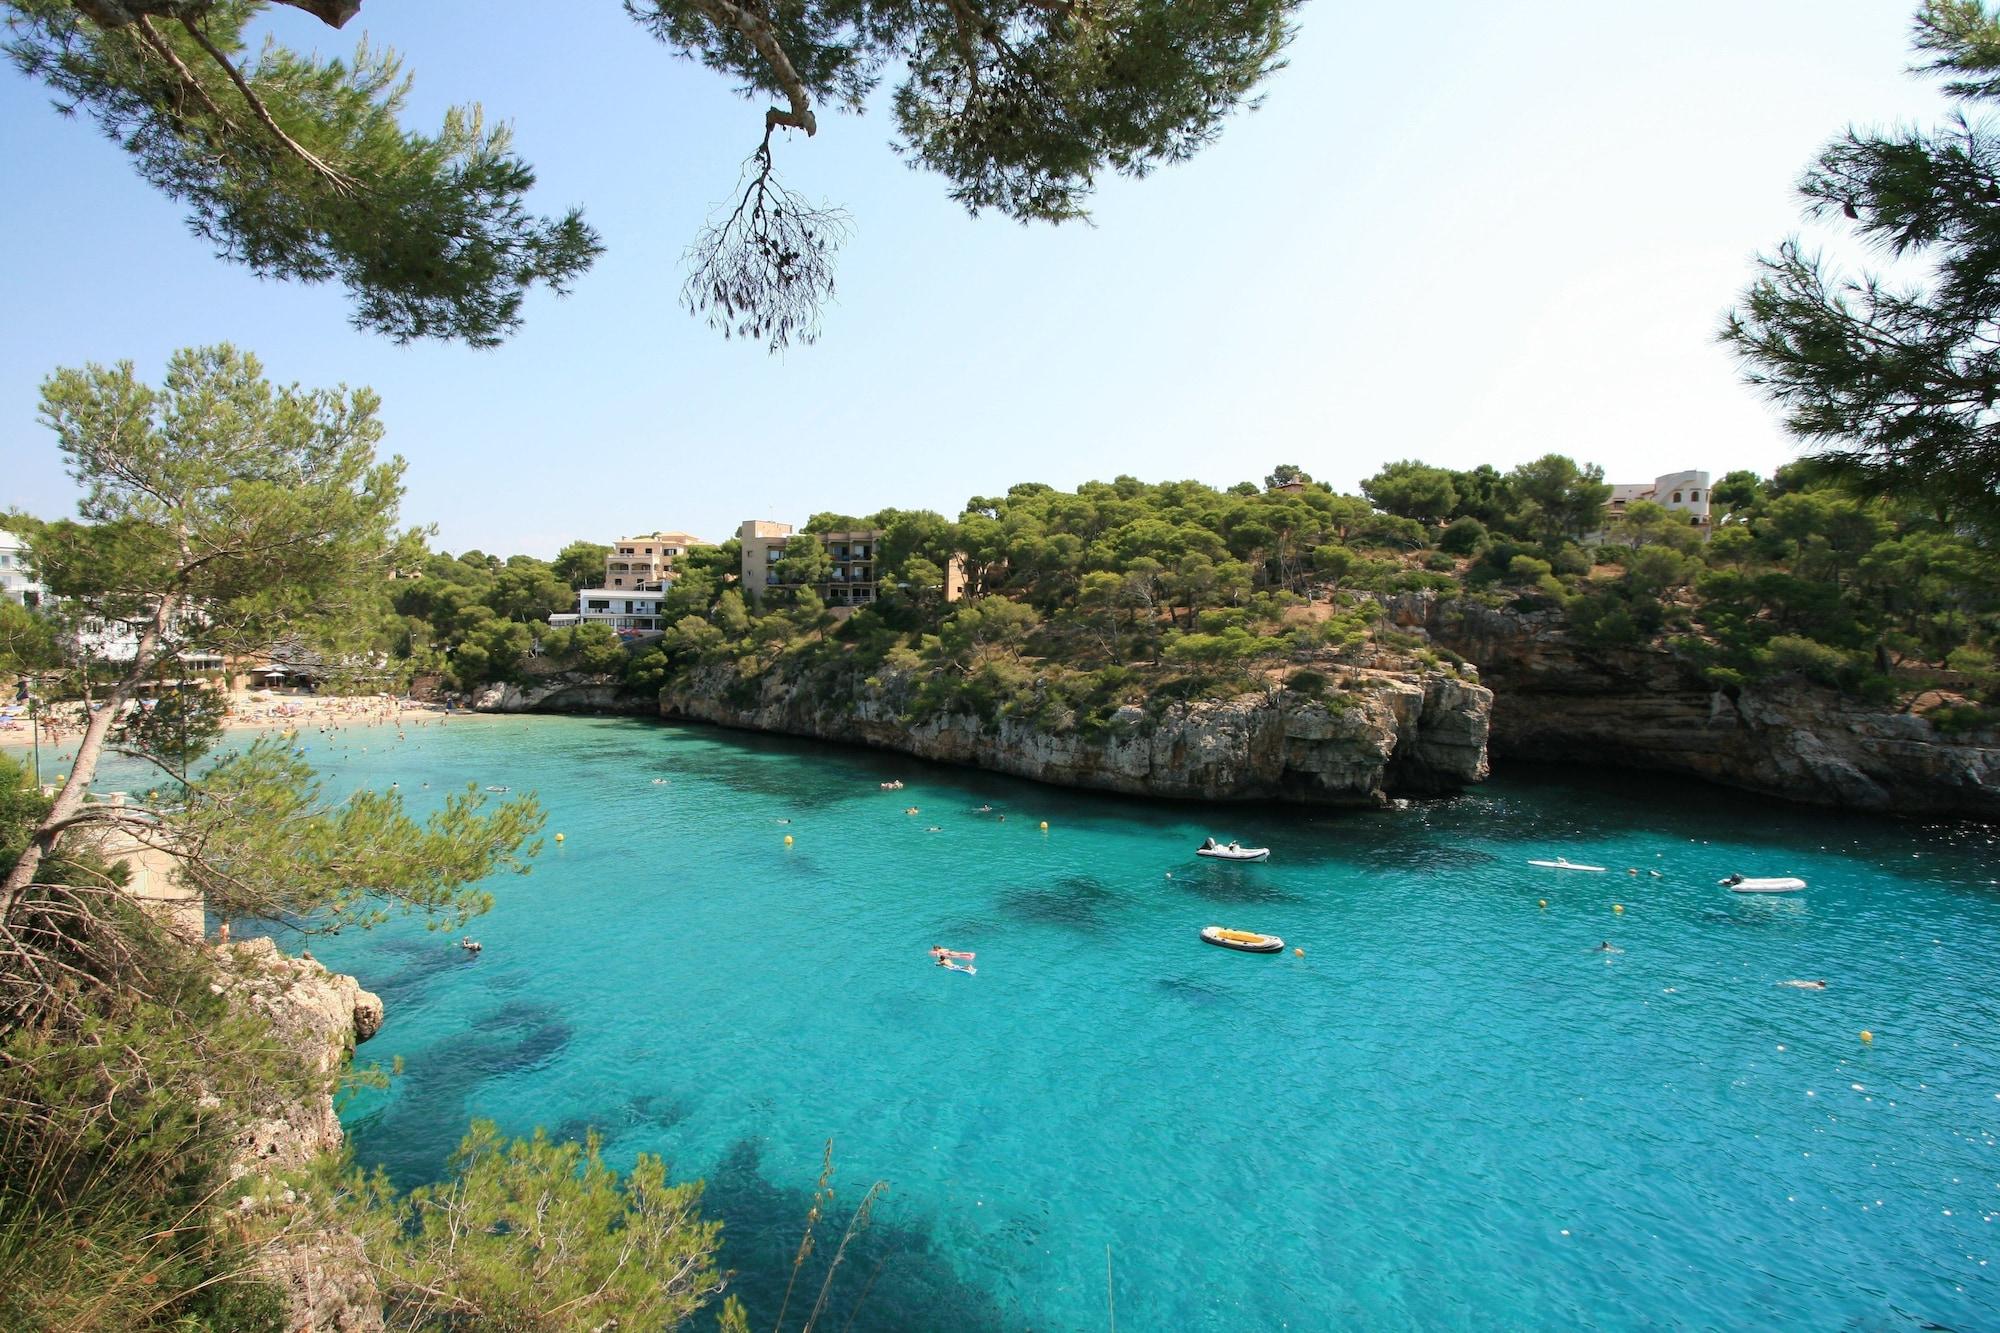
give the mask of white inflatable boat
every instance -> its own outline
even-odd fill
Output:
[[[1225,844],[1219,844],[1211,837],[1195,850],[1197,855],[1219,859],[1235,861],[1260,861],[1269,858],[1270,848],[1244,848],[1233,840]]]
[[[1739,893],[1784,893],[1804,890],[1807,886],[1804,880],[1793,877],[1747,878],[1736,873],[1719,881],[1721,885]]]

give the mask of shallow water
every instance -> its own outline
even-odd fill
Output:
[[[1129,1329],[2000,1327],[2000,1000],[2000,854],[1991,831],[1815,815],[1697,787],[1596,773],[1517,771],[1461,798],[1378,815],[1161,805],[1096,797],[869,753],[624,720],[536,718],[311,739],[338,786],[400,784],[413,804],[467,781],[538,791],[558,832],[530,878],[499,880],[477,960],[410,924],[315,942],[314,952],[384,995],[388,1024],[363,1055],[406,1060],[405,1075],[348,1109],[356,1155],[410,1185],[432,1178],[472,1115],[512,1131],[601,1129],[613,1160],[663,1153],[680,1176],[703,1176],[754,1324],[773,1319],[826,1137],[834,1141],[842,1212],[877,1178],[891,1187],[834,1283],[831,1318],[870,1329],[1103,1329],[1108,1246],[1118,1325]],[[1199,943],[1209,922],[1280,933],[1305,956],[1249,957]],[[1269,864],[1219,865],[1189,855],[1208,832],[1275,848]],[[1805,895],[1746,898],[1715,886],[1726,872],[1805,876]],[[978,951],[976,977],[933,968],[930,944]],[[1614,873],[1540,871],[1526,861],[1561,855]],[[1824,992],[1774,984],[1821,977]]]

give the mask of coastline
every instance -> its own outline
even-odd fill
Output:
[[[447,712],[442,706],[384,695],[358,696],[330,696],[239,690],[228,692],[229,711],[221,725],[225,736],[258,738],[310,733],[328,736],[359,728],[425,728],[484,722],[500,715],[456,707]],[[66,765],[73,760],[75,741],[82,729],[80,705],[69,703],[52,706],[41,739],[45,763]],[[25,720],[13,726],[0,726],[0,751],[28,753],[35,743]],[[46,725],[52,719],[57,725],[52,736]]]

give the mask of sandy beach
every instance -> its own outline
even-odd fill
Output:
[[[229,712],[223,724],[226,733],[258,736],[307,735],[334,736],[350,728],[395,726],[400,740],[409,730],[475,724],[490,716],[389,695],[327,696],[271,690],[235,690],[228,694]],[[74,702],[49,705],[40,721],[45,763],[65,764],[71,761],[84,724],[83,705]],[[0,718],[0,747],[27,748],[34,742],[25,716]]]

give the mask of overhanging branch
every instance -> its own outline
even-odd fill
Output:
[[[695,0],[696,6],[718,26],[735,29],[746,38],[769,65],[774,79],[789,99],[789,109],[770,107],[766,113],[766,130],[781,125],[801,129],[810,137],[816,133],[816,121],[806,87],[768,20],[750,8],[724,0]]]
[[[352,193],[357,187],[357,182],[304,147],[282,129],[247,80],[222,50],[212,43],[204,33],[187,17],[181,16],[178,21],[194,40],[227,75],[240,92],[255,118],[285,149],[327,180],[340,193]]]

